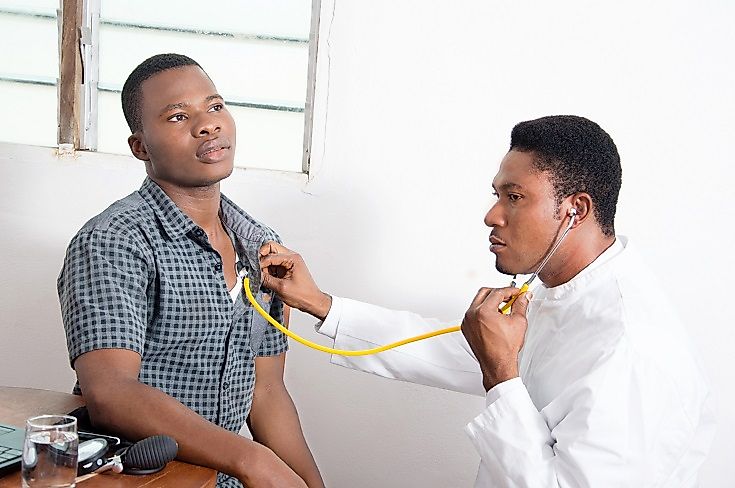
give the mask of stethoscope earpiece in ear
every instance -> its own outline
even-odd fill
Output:
[[[577,211],[576,208],[573,207],[568,210],[568,216],[570,217],[574,217],[577,215]]]

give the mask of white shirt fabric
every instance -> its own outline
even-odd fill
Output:
[[[519,360],[520,377],[501,383],[485,394],[478,364],[462,334],[453,333],[406,345],[377,355],[354,357],[332,356],[332,363],[396,379],[486,396],[486,409],[464,428],[481,458],[475,488],[504,487],[653,487],[672,488],[697,487],[697,475],[716,433],[710,392],[686,334],[649,271],[624,237],[618,237],[615,244],[572,280],[555,288],[536,287],[528,312],[529,326]],[[437,321],[425,319],[413,313],[395,311],[335,296],[326,321],[317,325],[319,332],[335,339],[335,348],[358,349],[373,347],[445,327]]]

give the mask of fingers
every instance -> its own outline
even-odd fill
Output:
[[[292,252],[287,254],[270,254],[260,257],[260,267],[262,271],[266,271],[270,266],[276,266],[283,267],[287,269],[293,268],[295,264],[295,256]]]
[[[471,307],[487,306],[495,309],[499,308],[500,304],[509,300],[514,296],[519,293],[520,289],[513,287],[507,287],[503,288],[497,288],[493,289],[489,288],[481,288],[473,301]]]
[[[475,308],[479,306],[484,302],[487,297],[494,289],[484,287],[480,288],[476,295],[471,302],[470,309]]]
[[[262,286],[278,294],[282,291],[283,285],[283,280],[274,277],[267,273],[262,273]]]
[[[284,253],[292,253],[293,251],[278,243],[274,241],[268,241],[259,248],[259,254],[261,257],[269,254]]]
[[[525,317],[527,312],[528,306],[532,297],[529,291],[519,296],[516,300],[511,310],[511,316],[521,316]]]

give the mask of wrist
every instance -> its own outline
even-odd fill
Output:
[[[263,467],[268,465],[268,457],[276,455],[271,450],[261,444],[253,441],[249,441],[244,449],[237,458],[231,474],[247,486],[255,486],[259,478],[258,473]]]
[[[325,293],[320,291],[318,296],[314,303],[313,307],[307,312],[322,321],[325,319],[331,309],[332,301],[332,297]]]
[[[496,365],[490,368],[483,368],[483,385],[486,391],[488,391],[499,384],[519,376],[517,364],[517,360],[513,358],[513,360]]]

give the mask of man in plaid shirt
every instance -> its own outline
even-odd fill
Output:
[[[122,91],[123,110],[132,134],[128,140],[133,156],[144,162],[148,176],[141,188],[90,220],[71,241],[58,283],[58,288],[71,363],[78,376],[75,392],[84,395],[93,425],[136,439],[156,434],[169,434],[179,443],[179,459],[219,470],[218,487],[323,487],[323,482],[302,433],[297,413],[283,382],[286,337],[269,325],[243,301],[242,278],[247,272],[259,288],[258,247],[277,236],[221,194],[219,182],[232,173],[235,147],[235,124],[209,77],[193,59],[168,53],[144,61],[130,75]],[[281,320],[285,314],[282,302],[275,297],[270,302],[270,313]],[[237,434],[247,420],[254,442]],[[261,303],[268,301],[258,290]]]

